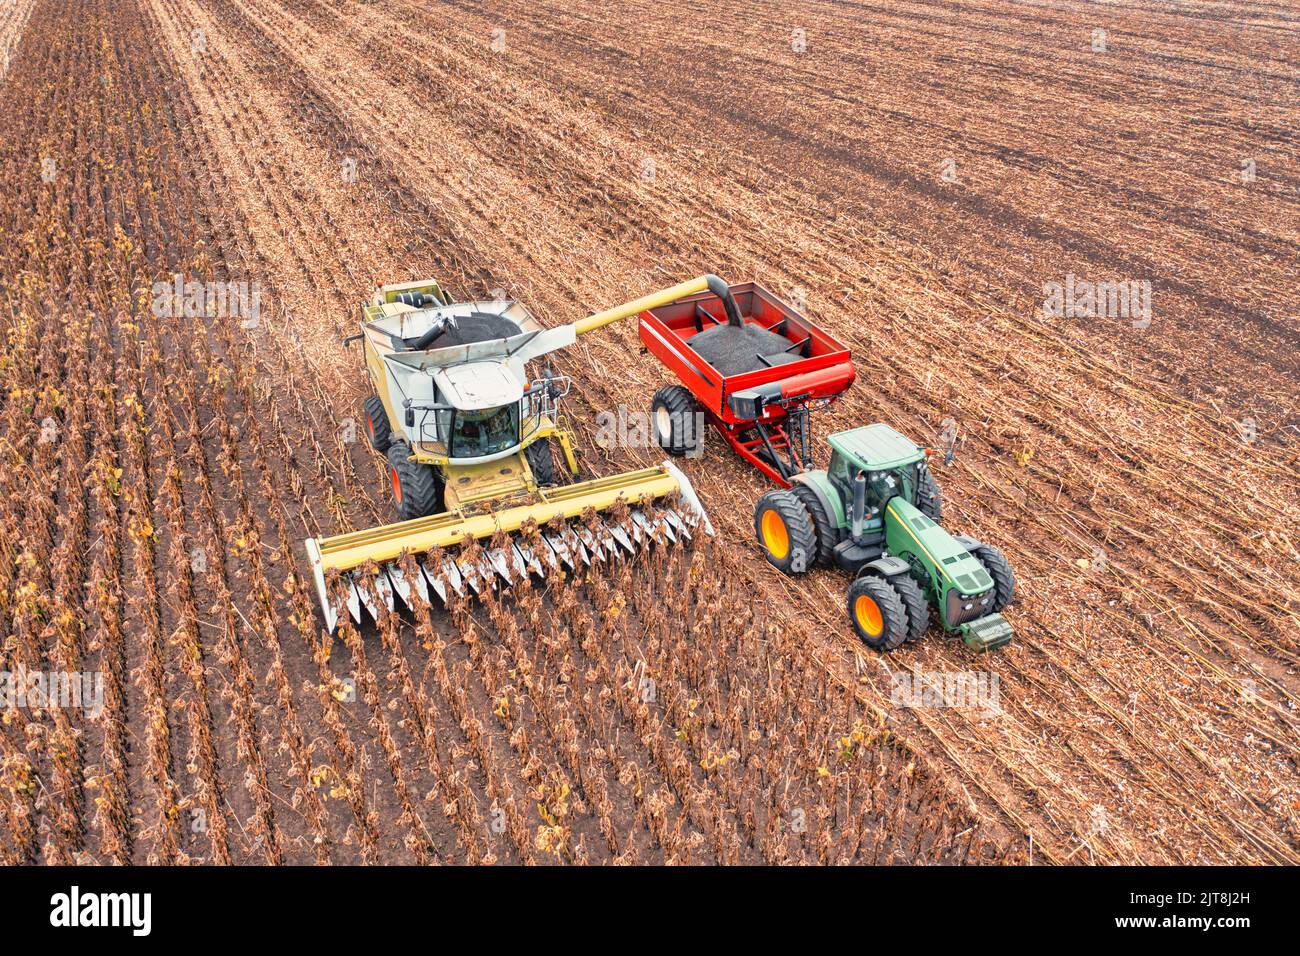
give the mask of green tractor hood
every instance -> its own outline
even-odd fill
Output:
[[[915,575],[926,590],[942,625],[950,632],[959,633],[968,645],[979,650],[989,650],[1010,642],[1012,635],[1010,624],[993,608],[996,600],[993,578],[962,541],[951,535],[904,498],[894,497],[885,507],[885,532],[888,552],[910,562]]]

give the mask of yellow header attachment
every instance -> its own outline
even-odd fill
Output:
[[[329,538],[316,539],[322,570],[350,570],[371,561],[382,562],[394,560],[405,550],[418,553],[437,547],[446,549],[461,546],[466,535],[479,539],[491,538],[497,530],[516,532],[530,517],[541,527],[557,516],[577,519],[588,506],[600,511],[610,508],[620,496],[631,503],[646,495],[658,498],[677,490],[679,484],[664,468],[658,467],[547,490],[545,501],[467,517],[451,512],[403,521]]]
[[[447,584],[463,593],[462,583],[468,583],[476,593],[499,577],[507,583],[527,574],[545,575],[550,569],[622,553],[633,554],[652,540],[676,541],[678,535],[689,538],[691,528],[702,528],[711,535],[713,528],[686,475],[669,461],[655,467],[545,490],[543,501],[504,507],[490,513],[471,515],[449,512],[331,537],[307,540],[305,544],[327,626],[333,631],[337,618],[326,580],[330,572],[343,573],[348,609],[360,624],[362,604],[378,619],[378,596],[392,609],[394,591],[409,604],[413,587],[427,602],[429,586],[445,600]],[[507,547],[488,550],[477,563],[454,556],[467,536],[480,540],[519,531],[531,518],[542,532],[532,547],[515,537]],[[604,514],[595,530],[579,520],[587,508],[606,513],[622,500],[628,507],[627,517],[619,522]],[[397,563],[404,551],[417,558],[418,580],[409,580]],[[437,569],[423,563],[427,552],[436,547],[451,553]],[[645,508],[641,501],[664,498],[675,493],[680,497],[676,507]],[[372,561],[380,568],[376,576],[350,573]],[[548,526],[555,517],[572,523],[557,533]]]

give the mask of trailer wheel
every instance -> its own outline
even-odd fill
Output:
[[[703,436],[699,427],[698,406],[691,392],[682,385],[668,385],[658,390],[652,400],[652,424],[658,444],[672,456],[695,456],[702,446]]]
[[[969,550],[984,567],[994,582],[994,600],[992,613],[1000,612],[1014,601],[1016,582],[1015,576],[1004,554],[997,548],[991,545],[980,543]]]
[[[823,565],[832,565],[834,561],[834,550],[837,540],[836,529],[817,492],[803,484],[795,482],[790,490],[804,506],[811,518],[816,540],[816,561]]]
[[[924,472],[920,481],[917,493],[917,507],[924,515],[937,524],[942,524],[942,496],[938,485],[928,468]]]
[[[919,583],[909,575],[903,574],[890,579],[890,582],[899,595],[905,609],[907,618],[907,631],[906,642],[918,641],[925,633],[929,624],[929,606],[925,593]]]
[[[862,641],[874,650],[890,651],[904,643],[908,636],[908,624],[906,610],[898,592],[888,580],[869,574],[858,578],[849,586],[847,597],[847,611],[856,633]]]
[[[797,575],[809,571],[816,559],[817,539],[812,520],[801,501],[790,491],[782,489],[766,492],[757,502],[755,512],[755,532],[769,563],[787,575]]]
[[[527,446],[524,453],[534,479],[539,486],[550,486],[555,484],[555,468],[553,450],[550,438],[543,438]]]
[[[392,443],[387,450],[388,471],[397,510],[402,519],[411,519],[438,513],[442,510],[442,483],[434,467],[410,459],[411,449],[408,443],[399,440]]]
[[[381,453],[386,453],[392,442],[391,427],[382,400],[373,395],[366,398],[363,404],[363,419],[369,441],[373,449]]]

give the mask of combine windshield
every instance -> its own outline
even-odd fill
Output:
[[[454,415],[449,446],[449,458],[472,458],[489,456],[514,447],[519,442],[519,404],[514,404],[473,411],[458,410]]]

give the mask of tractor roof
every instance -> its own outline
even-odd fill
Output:
[[[858,467],[868,470],[884,470],[912,463],[923,457],[923,451],[910,440],[886,424],[878,423],[832,434],[827,438],[833,449],[853,460]]]

